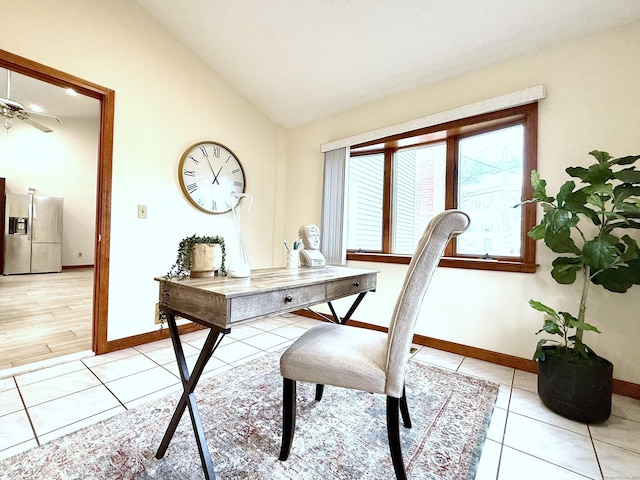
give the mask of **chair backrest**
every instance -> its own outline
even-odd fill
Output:
[[[389,328],[387,352],[387,370],[386,395],[398,398],[402,395],[404,384],[405,371],[408,360],[416,322],[426,292],[432,276],[450,239],[462,233],[468,228],[470,220],[467,214],[458,210],[447,210],[435,216],[428,224],[418,245],[410,263],[401,292],[396,303]]]

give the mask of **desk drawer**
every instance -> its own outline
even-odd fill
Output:
[[[295,310],[301,307],[306,307],[315,304],[324,302],[326,298],[326,289],[324,285],[314,285],[316,286],[286,289],[259,294],[238,297],[231,299],[230,318],[231,322],[242,320],[264,315]]]
[[[328,300],[335,299],[367,291],[374,290],[376,286],[376,274],[371,275],[363,275],[331,283],[327,287],[327,296]]]

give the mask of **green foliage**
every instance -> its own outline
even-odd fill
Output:
[[[571,284],[581,277],[583,288],[577,318],[566,312],[558,312],[536,301],[530,300],[531,307],[547,314],[544,326],[538,333],[544,332],[563,337],[562,346],[576,350],[582,356],[587,356],[588,347],[582,343],[582,331],[599,331],[584,321],[588,289],[591,282],[613,292],[624,293],[634,285],[640,285],[640,250],[635,239],[626,234],[621,234],[620,230],[640,229],[640,172],[635,165],[640,155],[613,158],[608,152],[593,150],[590,154],[596,161],[588,167],[570,167],[565,170],[569,176],[580,180],[579,187],[572,179],[565,182],[555,197],[547,195],[547,184],[535,170],[531,174],[531,182],[534,192],[533,198],[525,203],[535,202],[543,206],[544,215],[540,222],[529,231],[528,235],[535,240],[541,240],[554,252],[560,254],[552,263],[551,275],[559,284]],[[542,347],[551,340],[543,339],[538,342],[534,359],[544,359]],[[574,330],[576,334],[572,336],[568,333]]]
[[[226,272],[225,263],[226,253],[224,239],[219,236],[198,236],[194,235],[184,238],[179,244],[176,261],[169,272],[164,277],[168,279],[175,278],[183,279],[190,274],[193,248],[195,244],[220,244],[222,255],[222,260],[220,269],[220,273],[225,274]]]
[[[550,343],[562,346],[568,349],[573,348],[579,355],[587,357],[589,348],[575,335],[570,334],[573,329],[577,329],[601,333],[596,327],[580,320],[569,313],[563,311],[557,312],[553,309],[537,301],[532,300],[528,301],[531,307],[548,315],[544,322],[543,326],[536,334],[543,332],[553,335],[561,336],[562,342],[546,338],[540,339],[537,344],[534,359],[539,360],[544,360],[545,356],[542,347]]]

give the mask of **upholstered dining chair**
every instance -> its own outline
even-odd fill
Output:
[[[387,333],[338,324],[324,323],[316,326],[307,331],[282,354],[280,361],[280,369],[283,380],[283,432],[279,459],[284,461],[288,458],[294,437],[296,414],[296,381],[316,383],[316,401],[321,399],[324,384],[386,395],[386,411],[387,431],[392,461],[397,480],[406,479],[399,434],[399,413],[402,413],[404,427],[410,428],[411,424],[405,393],[405,371],[408,360],[416,321],[430,280],[449,240],[465,231],[470,223],[468,215],[458,210],[447,210],[434,217],[428,224],[412,258],[400,293],[395,306]]]

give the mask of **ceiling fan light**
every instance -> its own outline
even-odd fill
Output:
[[[12,121],[11,117],[4,117],[4,128],[8,130],[9,129],[12,127]]]

